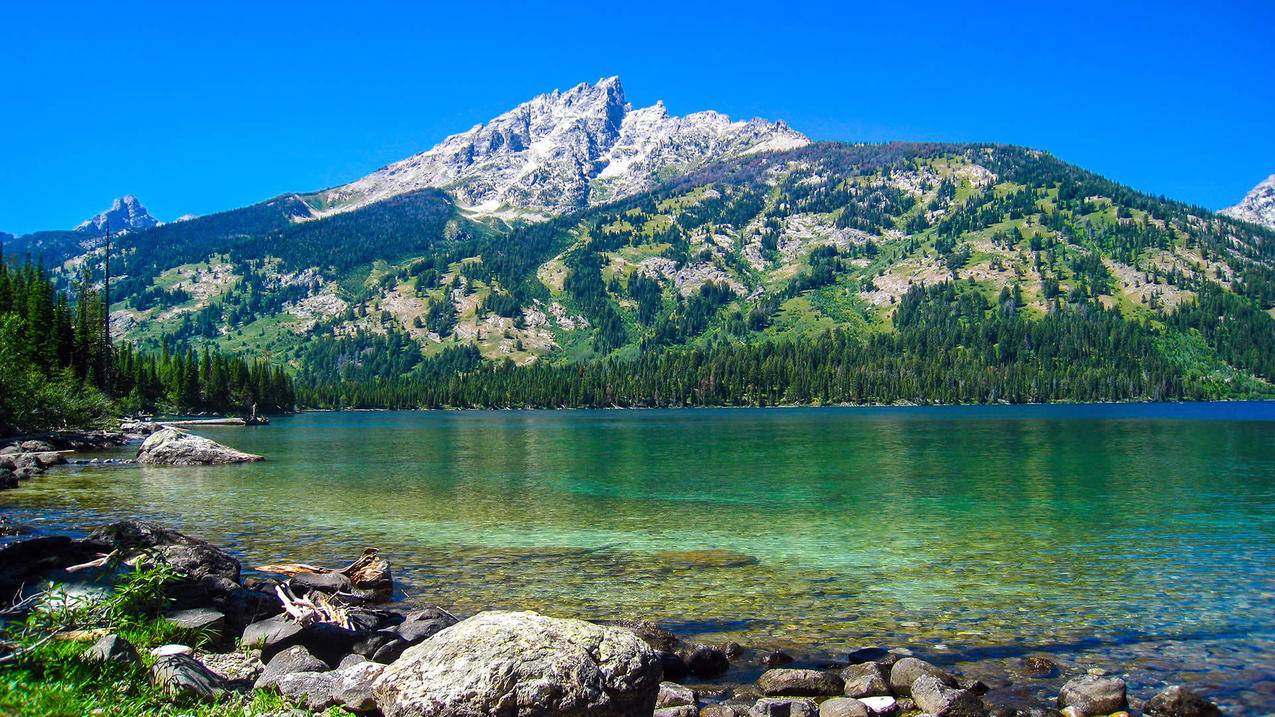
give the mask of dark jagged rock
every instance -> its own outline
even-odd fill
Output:
[[[0,547],[0,602],[9,603],[25,585],[38,581],[45,573],[90,561],[98,557],[99,547],[62,536],[39,536]]]
[[[409,643],[390,630],[383,630],[368,634],[356,642],[351,648],[352,652],[369,660],[387,665],[397,659],[404,651],[410,647]]]
[[[690,675],[704,679],[713,679],[725,673],[730,667],[730,662],[722,648],[701,644],[692,644],[684,647],[678,651],[678,655],[686,665],[687,670]]]
[[[152,667],[152,681],[155,686],[171,697],[184,698],[213,699],[220,696],[226,692],[227,686],[224,680],[190,655],[176,654],[158,657]]]
[[[30,527],[12,520],[9,516],[0,515],[0,537],[8,537],[22,535],[30,532]]]
[[[139,664],[141,660],[136,648],[126,639],[116,634],[109,634],[100,639],[82,656],[87,662],[110,663],[125,665]]]
[[[312,591],[316,591],[330,594],[338,592],[348,592],[351,587],[350,579],[339,573],[334,572],[324,573],[310,573],[299,573],[291,577],[288,582],[294,593],[301,595]]]
[[[676,681],[687,677],[690,673],[688,668],[682,657],[676,653],[671,651],[657,651],[656,656],[661,666],[663,675],[667,679]]]
[[[93,531],[85,541],[106,546],[108,550],[118,550],[127,557],[144,553],[150,558],[172,566],[183,572],[188,578],[197,579],[207,576],[220,576],[237,583],[240,577],[241,563],[226,552],[208,542],[150,522],[137,520],[128,520],[115,523]]]
[[[223,613],[207,608],[192,608],[172,612],[166,615],[167,619],[180,627],[197,633],[215,643],[221,642],[225,636],[226,619]]]
[[[1144,709],[1147,715],[1151,715],[1155,717],[1220,717],[1221,712],[1217,705],[1210,702],[1204,698],[1180,686],[1170,686],[1160,692],[1147,702]]]
[[[891,654],[886,648],[878,647],[866,647],[853,650],[848,654],[848,662],[853,665],[869,662],[875,662],[883,659],[887,657]]]
[[[638,620],[613,620],[609,621],[597,621],[597,624],[620,627],[630,630],[651,647],[658,651],[674,651],[680,644],[680,640],[676,635],[660,627],[654,622]]]
[[[284,621],[278,628],[267,635],[261,647],[263,661],[267,662],[280,652],[290,647],[298,645],[302,646],[329,665],[336,665],[347,655],[354,651],[355,646],[367,638],[368,634],[347,629],[331,623],[320,623],[304,626],[292,621]],[[248,635],[245,631],[244,643],[248,645]]]
[[[762,666],[768,668],[775,668],[790,664],[794,661],[793,657],[781,651],[773,651],[766,654],[761,660]]]
[[[402,623],[393,628],[393,631],[410,645],[414,645],[432,637],[440,631],[458,623],[457,619],[439,608],[431,607],[408,614]]]

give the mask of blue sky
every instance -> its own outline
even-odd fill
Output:
[[[281,193],[333,186],[426,148],[539,93],[618,73],[635,106],[663,99],[675,114],[713,108],[733,115],[783,119],[814,138],[855,141],[916,140],[1009,142],[1041,148],[1139,189],[1220,209],[1275,170],[1275,2],[1247,3],[817,3],[564,3],[549,5],[486,3],[2,3],[0,22],[0,230],[19,232],[72,226],[122,193],[135,193],[161,220],[241,206]]]

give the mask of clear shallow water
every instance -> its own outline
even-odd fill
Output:
[[[1161,682],[1185,682],[1220,697],[1236,713],[1275,711],[1275,404],[541,412],[313,413],[282,419],[264,428],[205,428],[199,433],[269,458],[262,464],[211,468],[76,468],[44,477],[0,496],[21,517],[58,525],[85,524],[134,515],[153,517],[237,549],[248,565],[289,560],[336,565],[374,544],[390,557],[407,599],[460,609],[529,607],[560,615],[649,618],[683,634],[833,656],[865,643],[898,646],[994,680],[1007,691],[1051,693],[1058,682],[1023,679],[1012,672],[1022,654],[1050,653],[1076,671],[1095,666],[1126,675],[1144,698]]]

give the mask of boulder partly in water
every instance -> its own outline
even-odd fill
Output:
[[[264,460],[262,456],[247,453],[228,447],[206,438],[172,427],[167,427],[150,435],[138,450],[137,463],[152,465],[214,465],[252,462]]]

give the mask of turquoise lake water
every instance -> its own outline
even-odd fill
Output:
[[[1050,654],[1072,672],[1098,667],[1125,676],[1144,699],[1163,682],[1182,682],[1211,694],[1236,714],[1275,712],[1275,403],[927,408],[719,409],[633,411],[310,413],[279,419],[266,428],[202,428],[201,434],[268,458],[263,464],[210,468],[70,468],[0,495],[0,503],[21,519],[51,528],[142,515],[235,548],[248,565],[287,560],[342,565],[367,545],[379,546],[392,562],[405,599],[470,613],[486,608],[532,608],[562,616],[646,618],[700,639],[785,648],[814,660],[870,643],[898,647],[988,678],[999,691],[1050,695],[1058,681],[1024,679],[1014,671],[1023,654]]]

